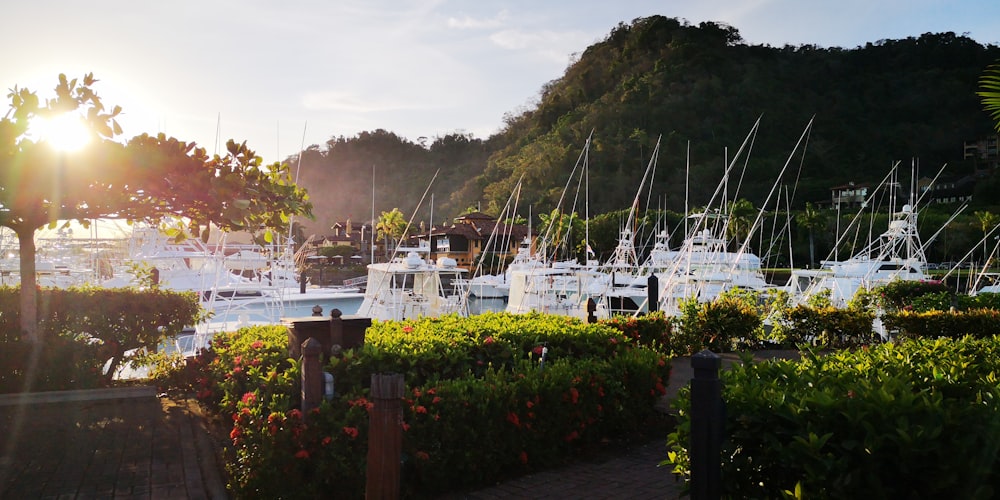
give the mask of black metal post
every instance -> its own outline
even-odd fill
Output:
[[[651,312],[659,311],[658,294],[658,279],[655,274],[651,274],[647,279],[648,311]]]
[[[691,470],[691,500],[719,499],[721,495],[721,449],[724,426],[723,413],[723,403],[721,395],[721,382],[719,378],[719,370],[721,366],[721,357],[708,350],[704,350],[691,357],[691,363],[694,373],[691,383],[691,439],[690,448]]]

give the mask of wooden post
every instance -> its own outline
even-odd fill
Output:
[[[301,410],[303,414],[303,418],[307,418],[309,411],[319,406],[324,394],[324,386],[325,382],[320,357],[323,349],[320,341],[310,337],[302,345],[301,398]]]
[[[369,441],[367,458],[366,499],[373,500],[394,500],[400,498],[400,465],[402,449],[402,411],[401,402],[404,392],[403,374],[373,374],[371,380],[371,389],[370,394],[374,405],[370,413]]]
[[[722,358],[708,350],[704,350],[691,357],[691,363],[694,373],[691,382],[691,437],[690,450],[691,472],[691,500],[719,499],[721,495],[720,483],[721,479],[721,448],[724,426],[724,409],[721,394],[721,382],[718,376]]]
[[[330,311],[330,339],[331,345],[338,345],[342,347],[344,346],[344,329],[342,315],[342,313],[339,309],[335,308]]]

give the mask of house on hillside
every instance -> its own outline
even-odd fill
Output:
[[[326,235],[312,242],[313,249],[311,253],[315,254],[321,247],[348,246],[353,249],[356,256],[360,256],[366,261],[371,252],[372,244],[375,244],[376,249],[380,248],[379,241],[374,241],[371,222],[355,223],[348,220],[344,222],[336,222],[331,226],[332,234]]]
[[[817,201],[816,205],[821,208],[836,209],[844,210],[860,208],[868,196],[870,187],[866,184],[857,184],[853,182],[849,182],[848,184],[831,187],[831,197],[829,201]]]
[[[432,228],[429,232],[412,236],[410,242],[416,246],[429,249],[429,257],[432,261],[442,257],[454,259],[459,266],[471,268],[485,251],[495,253],[500,257],[511,258],[516,254],[520,242],[529,235],[527,226],[518,224],[507,224],[480,212],[471,212],[454,219],[454,223],[449,226]]]
[[[941,176],[931,187],[931,179],[926,177],[918,180],[918,186],[921,196],[923,205],[934,203],[940,204],[957,203],[971,201],[977,180],[977,176],[973,175],[965,175],[963,176]]]
[[[996,135],[991,135],[977,141],[967,142],[963,143],[964,160],[973,160],[976,172],[997,170],[996,169],[1000,163],[1000,136]]]

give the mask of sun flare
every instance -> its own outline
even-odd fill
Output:
[[[38,117],[31,122],[29,134],[38,140],[47,143],[57,150],[68,152],[76,151],[84,147],[91,140],[91,133],[79,117],[72,114],[63,114],[48,118]]]

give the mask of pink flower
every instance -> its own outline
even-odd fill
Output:
[[[484,339],[484,344],[489,345],[494,343],[495,342],[492,336],[489,336]]]
[[[419,405],[414,408],[415,413],[420,414],[426,414],[427,412],[427,408],[421,405]]]
[[[257,340],[251,344],[251,347],[254,349],[259,349],[263,347],[263,342],[259,340]]]
[[[253,405],[256,401],[256,394],[252,392],[246,392],[241,399],[241,402],[246,405]]]
[[[347,435],[352,439],[353,439],[357,438],[359,433],[357,428],[353,427],[343,427],[343,432]]]

